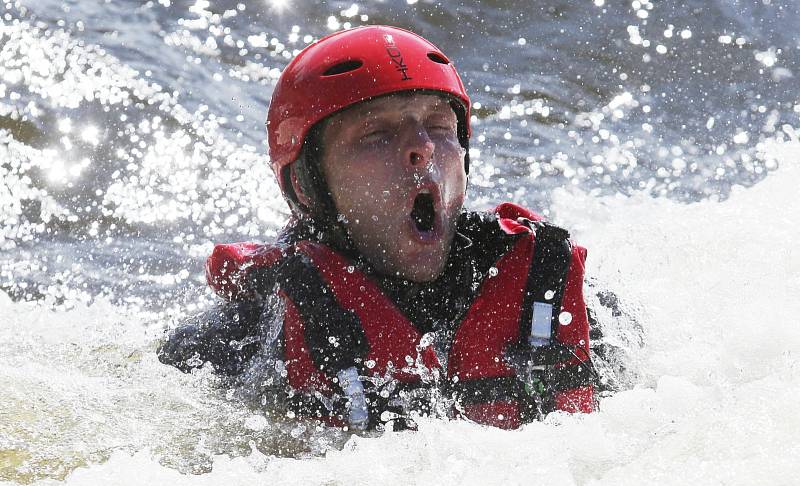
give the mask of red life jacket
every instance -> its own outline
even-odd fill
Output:
[[[229,300],[241,299],[247,291],[246,281],[252,269],[273,266],[291,254],[301,254],[310,260],[341,307],[357,316],[368,342],[368,352],[363,361],[371,365],[368,372],[382,376],[389,372],[397,382],[412,385],[420,381],[419,373],[410,369],[421,365],[429,370],[440,369],[458,395],[460,413],[477,422],[503,428],[516,428],[526,420],[524,406],[526,391],[515,370],[505,360],[508,347],[526,340],[530,334],[532,294],[538,293],[542,301],[557,293],[561,301],[552,320],[561,322],[553,329],[553,340],[572,350],[569,356],[551,367],[556,374],[589,367],[589,325],[582,291],[586,250],[578,245],[568,246],[568,268],[557,284],[560,288],[546,288],[535,262],[545,260],[536,257],[536,229],[529,223],[542,221],[538,215],[511,203],[504,203],[495,210],[501,228],[508,234],[520,235],[511,248],[496,262],[457,328],[451,344],[444,369],[431,346],[420,346],[421,334],[371,278],[355,268],[348,259],[321,243],[303,240],[288,248],[246,243],[217,245],[208,260],[206,268],[208,281],[218,294]],[[332,381],[332,376],[316,365],[309,352],[304,321],[296,303],[284,291],[279,291],[285,305],[283,321],[284,354],[288,383],[291,389],[306,395],[332,396],[338,388]],[[593,408],[593,387],[587,379],[569,382],[552,393],[553,409],[571,412],[591,412]]]

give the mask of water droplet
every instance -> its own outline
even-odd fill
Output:
[[[430,332],[425,334],[421,337],[418,347],[419,349],[424,348],[429,346],[432,345],[436,337],[436,335],[434,332]]]
[[[283,361],[279,360],[275,362],[275,370],[281,377],[285,377],[288,376],[288,372]]]
[[[347,272],[353,274],[355,270],[354,266],[351,265],[347,267]]]
[[[369,369],[373,369],[376,365],[376,362],[373,360],[367,360],[364,362],[365,366]]]
[[[550,300],[554,297],[555,293],[554,291],[550,290],[549,290],[545,292],[544,297],[546,300]]]
[[[490,277],[493,277],[497,275],[498,274],[498,270],[496,267],[492,266],[493,267],[490,267],[488,272]]]
[[[244,427],[250,430],[258,432],[263,430],[267,427],[268,423],[267,419],[262,415],[252,415],[245,419]]]
[[[307,428],[301,424],[291,430],[290,433],[291,436],[296,439],[300,438]]]
[[[572,314],[566,311],[564,311],[559,314],[559,323],[562,325],[567,325],[571,323],[572,319]]]

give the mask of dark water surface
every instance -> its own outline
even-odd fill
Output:
[[[396,2],[216,1],[20,1],[4,4],[0,48],[0,288],[16,299],[46,299],[56,305],[107,294],[111,299],[156,309],[184,307],[185,301],[203,298],[201,264],[213,241],[272,238],[288,213],[268,170],[264,125],[266,110],[278,73],[301,47],[333,30],[379,22],[413,29],[439,45],[455,61],[474,103],[470,205],[479,209],[507,199],[547,212],[552,188],[570,186],[595,194],[646,192],[686,202],[726,197],[732,185],[755,185],[776,163],[759,156],[758,141],[781,132],[782,124],[799,124],[800,6],[794,1],[572,1]]]

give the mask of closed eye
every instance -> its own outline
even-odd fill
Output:
[[[366,142],[373,142],[380,141],[386,139],[389,135],[390,131],[380,128],[382,129],[376,129],[367,131],[361,138],[361,141]]]
[[[447,116],[437,113],[427,119],[426,124],[426,130],[433,131],[439,133],[445,132],[450,133],[450,132],[455,133],[456,129],[455,116],[452,112]]]
[[[428,132],[433,134],[444,135],[456,135],[456,127],[451,125],[443,124],[434,124],[427,127]]]

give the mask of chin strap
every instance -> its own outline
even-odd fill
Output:
[[[302,223],[306,230],[308,238],[328,245],[344,252],[352,252],[355,248],[348,232],[341,221],[321,167],[322,151],[322,124],[317,124],[309,131],[302,150],[296,161],[285,168],[282,175],[284,188],[288,191],[285,196],[292,212]],[[297,183],[303,192],[312,202],[311,208],[300,202],[293,188],[292,177],[296,178]]]

